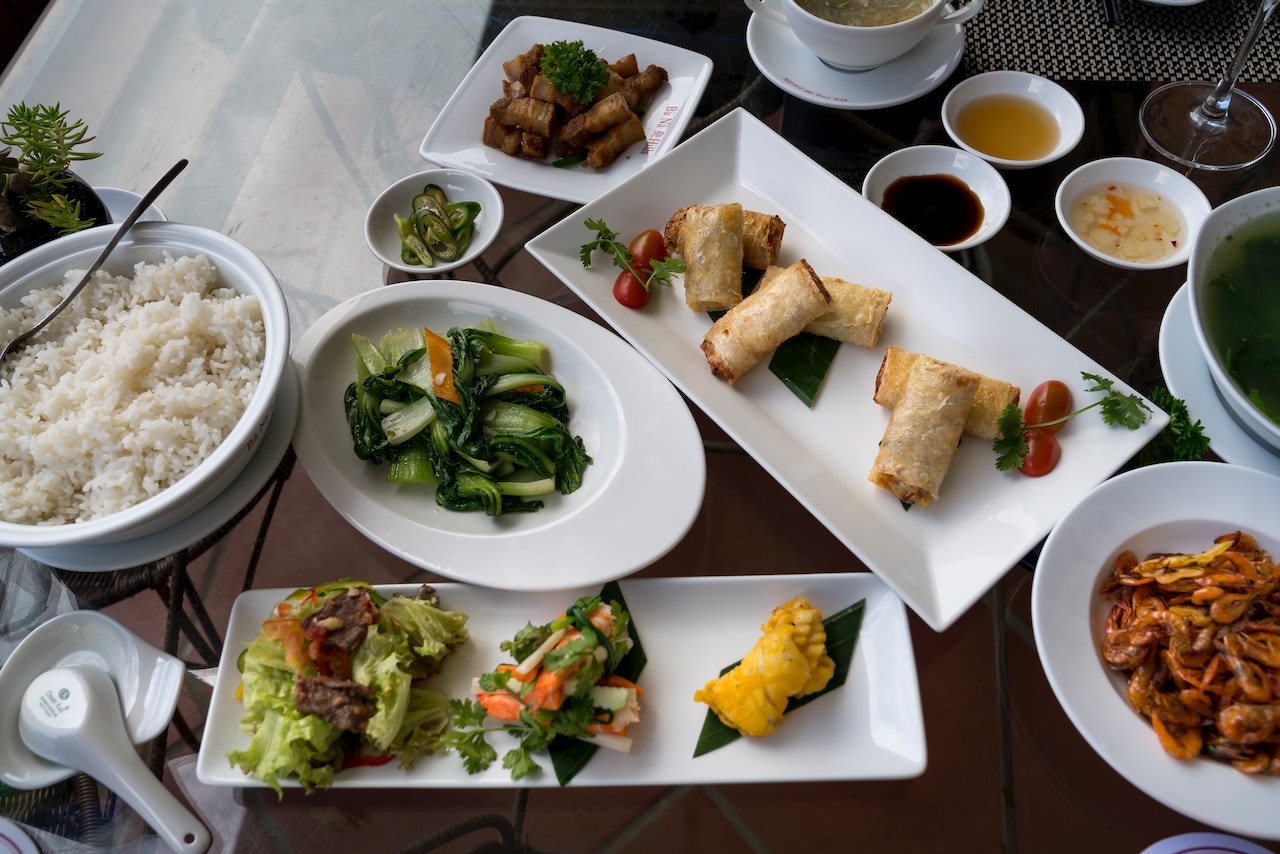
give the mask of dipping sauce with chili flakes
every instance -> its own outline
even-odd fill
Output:
[[[966,240],[975,234],[983,222],[985,211],[977,194],[958,178],[944,174],[907,176],[898,178],[885,188],[881,204],[882,209],[935,246],[950,246]]]
[[[1103,253],[1130,262],[1156,262],[1177,251],[1183,238],[1184,224],[1177,207],[1157,191],[1133,184],[1110,182],[1086,189],[1073,200],[1068,210],[1068,221],[1072,229],[1091,246]]]

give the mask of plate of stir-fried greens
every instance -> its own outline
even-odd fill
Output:
[[[461,581],[510,590],[556,590],[620,578],[659,559],[684,536],[700,509],[705,483],[705,459],[699,432],[683,399],[657,370],[613,333],[570,310],[523,293],[473,282],[408,282],[365,293],[331,310],[303,335],[293,352],[302,394],[294,447],[311,480],[335,509],[373,541],[411,563]]]

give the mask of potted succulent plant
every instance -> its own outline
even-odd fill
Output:
[[[110,216],[98,195],[71,171],[71,163],[99,157],[101,152],[86,151],[81,148],[92,140],[83,121],[68,122],[68,113],[59,106],[19,104],[10,108],[0,127],[0,206],[0,263],[6,262],[28,250],[61,236],[95,225],[110,222]]]

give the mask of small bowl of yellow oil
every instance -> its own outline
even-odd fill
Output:
[[[942,105],[942,121],[947,133],[958,146],[1003,169],[1022,169],[1042,165],[1061,158],[1076,147],[1084,133],[1084,114],[1077,100],[1062,86],[1041,76],[1019,71],[993,71],[966,78],[949,91]]]

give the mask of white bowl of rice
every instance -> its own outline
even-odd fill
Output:
[[[129,540],[159,531],[193,514],[225,489],[244,468],[267,426],[289,351],[289,316],[280,285],[265,264],[247,248],[221,234],[201,227],[165,222],[138,222],[75,301],[36,338],[0,362],[0,546],[35,548]],[[27,253],[0,267],[0,341],[7,341],[45,315],[97,256],[117,227],[109,224],[66,236]]]

